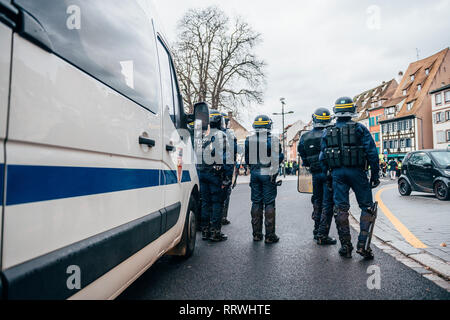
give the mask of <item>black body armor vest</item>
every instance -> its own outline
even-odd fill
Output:
[[[248,136],[248,141],[250,152],[249,159],[250,163],[249,163],[251,170],[263,168],[267,168],[271,167],[271,159],[272,155],[271,136],[270,132],[257,132],[249,137]],[[261,159],[261,155],[265,156],[265,159]]]
[[[325,149],[326,156],[329,167],[333,169],[344,167],[348,167],[365,168],[367,164],[367,156],[360,140],[356,134],[356,130],[357,124],[350,122],[341,128],[333,127],[327,129],[326,139],[327,145],[327,149]]]
[[[322,139],[323,131],[319,130],[314,130],[309,132],[304,135],[304,146],[306,154],[307,155],[306,160],[310,165],[310,171],[313,173],[317,173],[322,171],[321,168],[319,158],[321,150],[321,143]]]

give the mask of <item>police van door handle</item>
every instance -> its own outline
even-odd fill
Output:
[[[175,149],[175,146],[171,145],[166,145],[166,151],[171,152],[175,151],[176,147]]]
[[[156,141],[142,136],[140,136],[139,139],[139,144],[142,145],[146,145],[150,147],[150,148],[155,147],[156,143]]]

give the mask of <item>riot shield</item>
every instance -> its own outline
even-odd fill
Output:
[[[301,193],[308,194],[312,194],[313,192],[313,184],[312,175],[306,168],[302,167],[300,167],[298,173],[298,192]],[[299,160],[300,162],[300,157]]]

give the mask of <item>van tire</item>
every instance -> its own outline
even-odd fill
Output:
[[[169,252],[169,255],[177,256],[182,259],[187,259],[191,257],[195,251],[197,230],[196,232],[197,225],[195,211],[195,199],[191,196],[188,207],[186,215],[184,227],[183,232],[180,243],[174,248]]]

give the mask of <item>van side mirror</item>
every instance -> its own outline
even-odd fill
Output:
[[[202,130],[205,131],[208,129],[209,123],[209,108],[206,102],[201,102],[194,105],[194,116],[195,122],[201,121],[202,126]]]

